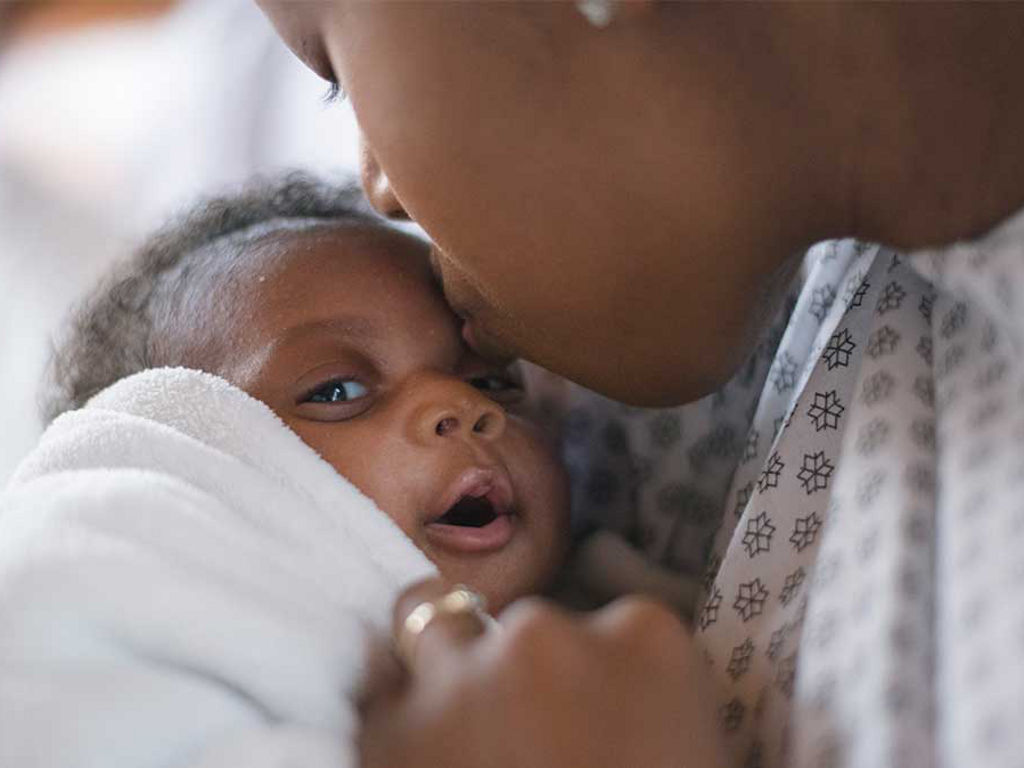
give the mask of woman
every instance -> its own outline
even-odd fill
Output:
[[[438,244],[436,263],[451,302],[466,319],[466,340],[489,354],[520,354],[618,400],[641,405],[681,404],[715,389],[747,358],[795,269],[795,256],[821,238],[854,236],[899,247],[907,254],[840,243],[824,249],[800,298],[755,411],[715,547],[696,642],[713,660],[714,691],[704,692],[690,639],[657,608],[627,603],[588,620],[572,619],[541,603],[520,608],[506,619],[510,632],[475,640],[475,623],[457,616],[431,622],[416,649],[409,685],[376,697],[369,707],[365,752],[367,765],[642,765],[718,765],[720,751],[767,765],[1005,765],[1024,747],[1011,725],[1024,711],[1024,669],[992,667],[1015,655],[1024,602],[1005,593],[1018,577],[1010,542],[1024,431],[1013,416],[1021,396],[1017,295],[1023,287],[1024,221],[996,225],[1024,205],[1024,107],[1018,77],[1024,63],[1024,9],[1017,5],[774,4],[764,5],[589,2],[570,4],[263,3],[266,10],[298,56],[350,96],[365,136],[364,184],[379,211],[417,220]],[[399,605],[399,635],[407,613],[437,586],[426,586]],[[710,700],[725,730],[702,726]],[[920,249],[973,237],[975,245],[929,251]]]

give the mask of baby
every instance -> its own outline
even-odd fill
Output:
[[[495,612],[517,597],[542,590],[556,573],[568,546],[567,478],[546,434],[522,415],[524,388],[514,366],[476,357],[463,341],[459,320],[448,307],[430,269],[429,248],[422,240],[396,230],[366,211],[355,191],[337,189],[293,175],[203,206],[157,236],[80,311],[54,366],[58,393],[50,415],[83,406],[90,397],[117,380],[147,368],[183,366],[215,374],[268,405],[305,443],[379,506],[450,581],[466,583],[482,593]]]
[[[583,608],[629,591],[647,591],[683,605],[696,589],[649,567],[621,538],[594,532],[563,569],[570,539],[567,477],[546,434],[525,416],[523,381],[507,361],[484,360],[471,351],[431,272],[428,246],[364,211],[357,193],[291,175],[203,205],[157,234],[79,310],[54,361],[53,423],[0,497],[0,764],[29,768],[136,768],[169,764],[207,768],[348,768],[358,764],[359,699],[369,664],[366,639],[387,630],[394,598],[407,583],[437,574],[481,591],[494,614],[518,597],[554,588],[562,602]]]
[[[0,498],[0,765],[28,768],[135,768],[160,765],[339,768],[357,765],[358,700],[368,665],[366,640],[385,631],[396,594],[409,582],[439,573],[482,592],[494,614],[516,598],[548,589],[565,559],[570,534],[567,477],[546,434],[523,415],[524,387],[514,367],[473,354],[431,273],[428,246],[366,212],[357,193],[293,175],[203,205],[157,234],[79,310],[54,361],[53,423]]]

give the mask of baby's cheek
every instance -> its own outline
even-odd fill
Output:
[[[336,472],[347,480],[368,497],[386,514],[393,519],[406,534],[412,536],[414,532],[413,522],[406,509],[408,505],[407,482],[415,469],[403,457],[395,455],[395,446],[389,441],[380,439],[372,430],[353,430],[350,423],[344,429],[326,430],[317,430],[318,434],[304,438]],[[395,466],[408,468],[408,472],[395,472]]]
[[[539,561],[543,561],[546,565],[552,562],[559,563],[568,545],[570,532],[569,517],[570,503],[568,474],[556,449],[555,443],[545,432],[535,425],[526,423],[522,435],[526,462],[522,471],[532,525],[535,529],[535,537],[544,540],[537,543],[545,550],[537,553]]]

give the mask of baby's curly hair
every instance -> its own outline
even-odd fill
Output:
[[[332,185],[297,171],[278,177],[257,179],[236,194],[207,198],[153,234],[75,309],[51,357],[47,389],[43,398],[43,414],[48,422],[65,411],[82,407],[91,397],[118,380],[148,368],[190,364],[181,347],[167,343],[165,333],[172,318],[197,309],[188,288],[199,275],[214,272],[228,274],[241,263],[245,250],[273,233],[326,225],[387,227],[386,222],[371,212],[355,184]]]

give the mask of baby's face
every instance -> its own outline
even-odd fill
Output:
[[[524,392],[517,376],[504,365],[486,362],[472,354],[462,340],[459,321],[446,305],[429,271],[427,247],[411,237],[370,228],[320,228],[274,236],[256,248],[241,288],[224,298],[230,305],[215,331],[229,342],[220,374],[267,404],[310,446],[380,506],[449,579],[469,584],[486,595],[495,610],[515,598],[542,588],[562,561],[568,537],[567,479],[552,446],[539,428],[515,414]]]

